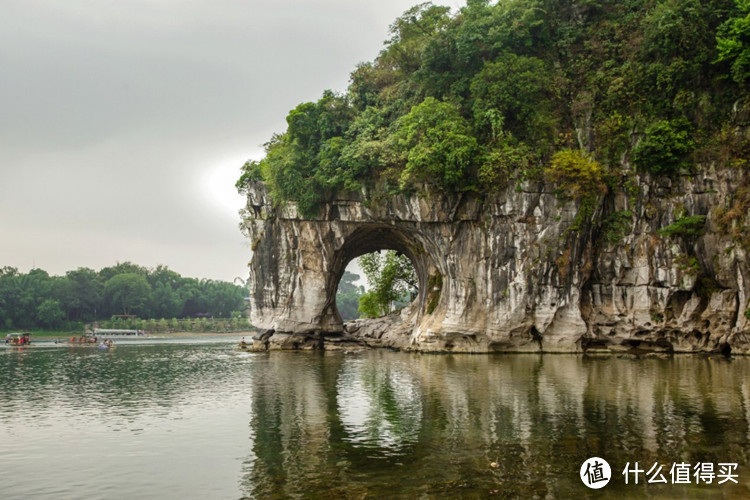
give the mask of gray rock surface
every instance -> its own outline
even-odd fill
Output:
[[[369,192],[348,193],[323,206],[315,218],[302,218],[292,202],[274,208],[262,183],[253,183],[248,190],[248,204],[243,224],[253,250],[250,262],[250,322],[261,330],[255,349],[339,348],[343,346],[380,346],[423,351],[492,352],[600,352],[635,351],[750,353],[750,328],[747,316],[750,276],[746,251],[719,221],[720,212],[729,208],[738,187],[749,184],[743,169],[706,169],[696,176],[671,179],[636,178],[632,196],[613,192],[599,199],[591,218],[582,221],[578,202],[558,198],[549,186],[530,183],[514,185],[492,195],[465,194],[379,197]],[[336,288],[347,264],[357,256],[381,249],[395,249],[413,261],[420,285],[417,299],[399,314],[376,320],[358,320],[344,325],[335,306]],[[660,230],[684,216],[707,215],[703,233],[694,237],[665,235]],[[620,230],[605,234],[612,213],[624,214]]]

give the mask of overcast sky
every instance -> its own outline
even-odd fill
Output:
[[[35,266],[57,276],[79,267],[98,269],[126,261],[152,268],[162,263],[183,276],[231,281],[246,278],[250,249],[239,230],[238,211],[243,202],[233,186],[246,159],[261,159],[263,142],[284,129],[286,113],[301,102],[317,100],[325,89],[344,91],[356,63],[375,59],[388,35],[388,26],[417,0],[1,0],[0,9],[0,266],[13,266],[26,273]]]

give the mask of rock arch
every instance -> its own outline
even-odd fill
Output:
[[[326,285],[328,300],[335,308],[335,296],[338,284],[348,264],[357,257],[370,253],[383,250],[394,250],[408,257],[414,268],[418,282],[418,294],[416,300],[416,310],[419,318],[424,307],[427,295],[425,292],[430,275],[438,266],[431,256],[435,253],[435,249],[426,250],[430,245],[421,233],[380,223],[373,223],[356,227],[348,236],[341,247],[334,252],[331,276],[334,280]]]
[[[496,352],[577,352],[589,349],[612,351],[631,350],[635,338],[640,346],[670,344],[675,352],[731,350],[732,354],[750,351],[750,319],[744,314],[750,291],[747,253],[732,244],[730,236],[711,229],[690,248],[658,233],[675,212],[674,199],[680,199],[685,213],[703,213],[711,207],[725,206],[735,186],[746,182],[733,176],[744,175],[735,170],[709,173],[715,177],[689,182],[685,179],[669,189],[681,196],[658,196],[636,205],[624,194],[613,194],[601,202],[594,215],[601,225],[609,210],[632,213],[630,224],[617,245],[604,241],[595,224],[582,227],[577,203],[562,199],[540,185],[509,186],[492,194],[451,193],[374,197],[365,191],[343,195],[322,206],[314,217],[301,217],[293,203],[272,205],[262,182],[252,182],[247,186],[248,204],[242,224],[254,250],[249,266],[250,322],[259,329],[255,348],[328,348],[330,339],[354,336],[357,343],[427,351]],[[336,288],[348,262],[359,255],[382,249],[399,250],[412,260],[420,283],[418,299],[396,318],[343,324],[335,303]],[[682,265],[687,252],[695,254],[697,262],[712,263],[701,270],[717,284],[708,297],[697,287],[694,269]],[[640,179],[641,192],[650,193],[650,179]],[[678,300],[684,305],[678,315],[670,305]],[[729,246],[736,249],[732,254],[718,250]],[[712,190],[699,189],[705,185],[715,186]]]

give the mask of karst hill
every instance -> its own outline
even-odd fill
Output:
[[[604,1],[501,0],[471,1],[457,12],[430,4],[417,5],[394,22],[384,48],[374,61],[357,66],[346,94],[325,91],[318,102],[300,104],[287,115],[288,130],[270,137],[263,160],[247,162],[237,186],[249,199],[242,224],[251,242],[250,281],[251,322],[260,328],[255,348],[326,348],[359,343],[427,351],[493,352],[500,351],[580,352],[640,350],[670,352],[750,353],[750,285],[748,213],[750,206],[750,96],[750,4],[743,1]],[[400,313],[384,318],[343,323],[335,305],[337,284],[349,262],[358,255],[391,248],[411,258],[419,281],[418,297]]]

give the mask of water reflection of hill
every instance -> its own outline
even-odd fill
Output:
[[[750,361],[677,357],[669,359],[595,359],[564,355],[448,356],[375,352],[354,356],[332,355],[317,357],[271,353],[261,369],[255,370],[253,428],[255,439],[254,455],[246,464],[245,489],[255,497],[280,498],[303,496],[361,497],[484,496],[498,488],[507,496],[551,495],[560,499],[587,493],[577,476],[581,462],[592,456],[606,457],[618,477],[608,490],[644,495],[675,493],[691,496],[685,486],[650,486],[648,490],[627,489],[619,475],[627,462],[668,464],[666,473],[673,462],[736,462],[747,465],[750,439]],[[700,494],[722,494],[722,486],[703,486]],[[736,487],[748,494],[748,469],[744,468],[744,485]]]

